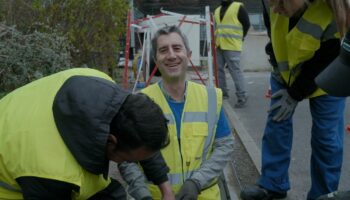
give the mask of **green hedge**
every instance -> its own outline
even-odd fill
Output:
[[[126,27],[126,21],[128,6],[128,0],[26,0],[0,0],[0,21],[2,21],[0,29],[0,93],[10,91],[26,83],[41,77],[73,66],[80,67],[84,66],[101,70],[109,74],[119,83],[116,70],[120,47],[120,41],[124,39]]]
[[[27,83],[47,75],[72,67],[72,60],[70,52],[71,52],[73,48],[67,38],[55,32],[51,33],[45,33],[35,32],[28,34],[23,34],[14,27],[9,27],[0,22],[0,93],[8,92]]]

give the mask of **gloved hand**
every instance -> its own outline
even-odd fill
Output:
[[[272,119],[275,121],[279,122],[287,119],[291,116],[294,111],[296,106],[297,106],[298,101],[294,100],[288,93],[286,89],[282,89],[273,94],[271,98],[274,99],[278,99],[279,97],[279,101],[278,101],[272,105],[269,111],[270,112],[271,112],[276,109],[279,109],[273,117]]]
[[[197,200],[198,196],[199,195],[201,190],[200,187],[199,183],[195,180],[191,179],[187,179],[182,186],[179,191],[175,196],[176,200]]]

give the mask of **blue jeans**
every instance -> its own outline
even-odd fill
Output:
[[[335,97],[328,95],[321,96],[309,99],[310,109],[312,118],[311,143],[312,152],[311,159],[311,179],[312,183],[311,188],[308,194],[308,199],[313,200],[322,195],[337,190],[341,171],[343,151],[344,119],[345,98]],[[278,192],[284,192],[290,189],[288,170],[290,164],[293,133],[293,125],[292,116],[288,119],[284,121],[278,122],[273,121],[272,118],[276,111],[269,113],[262,142],[262,174],[258,182],[259,185],[266,189]],[[276,80],[272,75],[270,81],[272,93],[274,93],[281,89],[286,89],[283,85]],[[270,106],[278,100],[272,99]]]

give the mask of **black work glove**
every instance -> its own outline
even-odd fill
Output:
[[[179,191],[175,196],[176,200],[197,200],[198,196],[199,195],[201,190],[200,187],[199,183],[195,180],[191,179],[187,179],[182,186]]]

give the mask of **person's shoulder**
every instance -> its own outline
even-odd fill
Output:
[[[141,90],[140,91],[140,92],[145,93],[149,92],[147,91],[152,91],[156,89],[157,89],[157,88],[159,84],[157,81],[156,83],[154,83],[148,86]]]
[[[197,83],[192,81],[188,81],[188,86],[194,88],[198,90],[203,90],[201,91],[207,92],[209,88],[210,87],[199,83]],[[214,87],[216,92],[216,93],[221,94],[222,92],[220,88]]]
[[[207,86],[196,82],[190,81],[187,82],[187,83],[189,87],[195,87],[205,89],[206,87]]]

